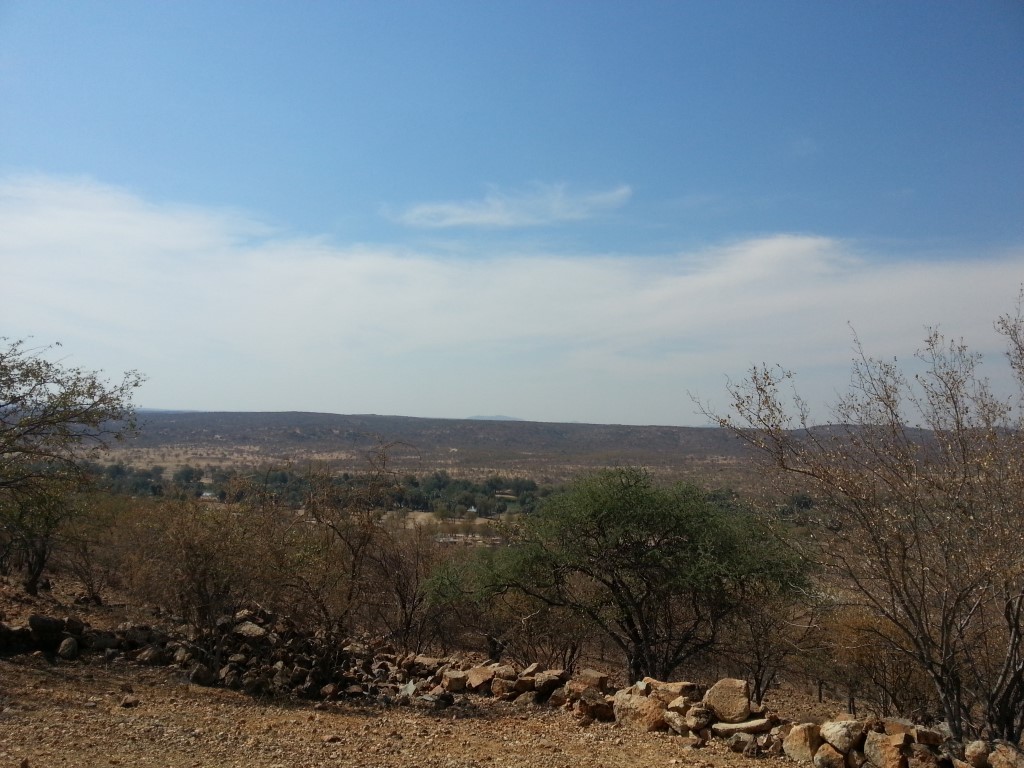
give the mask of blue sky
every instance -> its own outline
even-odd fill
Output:
[[[65,3],[0,0],[0,265],[6,275],[0,334],[61,344],[68,361],[112,373],[136,368],[148,375],[140,405],[200,409],[306,410],[453,417],[500,413],[536,420],[676,424],[702,423],[686,392],[714,401],[753,362],[779,362],[797,371],[807,396],[823,404],[846,384],[854,328],[870,352],[909,358],[929,326],[937,324],[992,356],[992,377],[1000,377],[992,319],[1012,306],[1024,277],[1024,9],[1020,2],[555,2]]]

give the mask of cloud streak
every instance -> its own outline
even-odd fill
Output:
[[[527,419],[666,424],[699,423],[686,391],[714,400],[723,394],[725,376],[738,377],[754,362],[779,362],[799,372],[811,402],[823,402],[846,383],[853,325],[871,354],[909,356],[920,344],[925,326],[937,323],[995,358],[999,352],[990,322],[1013,303],[1024,269],[1024,249],[929,262],[883,256],[830,237],[781,233],[663,256],[486,252],[480,260],[456,259],[405,247],[347,245],[284,235],[236,213],[157,204],[120,189],[87,181],[40,177],[0,180],[0,263],[8,289],[0,306],[0,332],[15,337],[33,335],[39,343],[61,341],[76,363],[113,372],[135,367],[150,376],[140,401],[146,406],[233,410],[309,410],[459,417],[481,412],[506,412]]]
[[[398,216],[398,221],[408,227],[437,229],[446,228],[487,228],[491,229],[537,227],[589,219],[625,205],[632,196],[632,188],[625,184],[609,190],[582,194],[570,192],[565,184],[537,184],[529,191],[517,194],[508,194],[495,189],[490,190],[482,200],[450,202],[425,203],[412,206]]]

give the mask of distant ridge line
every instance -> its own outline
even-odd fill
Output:
[[[421,473],[442,469],[467,474],[512,472],[531,476],[565,478],[600,467],[635,465],[674,475],[688,476],[698,469],[702,473],[750,464],[750,450],[729,432],[717,427],[645,426],[542,422],[506,419],[449,419],[368,414],[348,415],[305,412],[206,412],[139,410],[139,433],[123,445],[125,451],[183,452],[198,461],[229,460],[267,464],[307,460],[329,461],[355,467],[365,466],[367,453],[387,445],[389,467]],[[161,463],[148,457],[131,459]]]

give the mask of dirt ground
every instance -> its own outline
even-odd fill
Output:
[[[47,768],[58,766],[165,766],[171,768],[231,767],[392,766],[396,768],[582,768],[680,765],[696,768],[735,768],[751,762],[715,742],[699,751],[683,748],[678,738],[665,733],[639,733],[614,724],[596,723],[584,727],[567,711],[470,696],[444,711],[341,702],[261,701],[231,690],[190,685],[178,669],[144,667],[121,660],[107,663],[96,657],[51,661],[38,654],[0,659],[0,767]],[[49,594],[29,599],[10,586],[0,585],[0,621],[22,624],[33,611],[58,616],[78,614],[97,627],[110,627],[129,617],[124,607],[84,608],[71,604],[68,596]],[[789,701],[782,695],[772,708],[782,714],[807,698]],[[763,766],[784,762],[775,758],[756,761]],[[819,705],[824,716],[836,710],[828,705]]]
[[[643,734],[599,722],[582,728],[569,713],[542,708],[516,709],[514,705],[476,697],[439,711],[340,704],[260,702],[238,693],[189,685],[179,673],[119,663],[49,662],[39,656],[0,660],[0,766],[167,766],[171,767],[230,766],[385,766],[429,768],[528,766],[555,768],[687,765],[708,768],[745,762],[716,744],[700,750],[682,750],[677,739],[665,734]]]

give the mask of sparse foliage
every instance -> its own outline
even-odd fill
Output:
[[[254,542],[258,541],[259,520],[222,505],[207,504],[191,499],[162,502],[157,515],[134,520],[134,545],[127,568],[136,594],[155,604],[170,608],[192,628],[197,642],[205,648],[214,664],[219,662],[223,637],[217,623],[225,617],[231,617],[242,607],[254,601],[273,598],[272,584],[264,579],[265,568],[257,558]]]
[[[436,540],[436,528],[431,525],[413,524],[407,525],[404,519],[383,521],[369,554],[369,563],[372,587],[367,594],[364,609],[371,625],[377,628],[392,642],[405,652],[419,652],[435,639],[439,629],[435,607],[431,600],[430,577],[442,558],[440,546]]]
[[[814,554],[834,580],[836,598],[855,604],[883,623],[876,639],[926,674],[933,684],[944,716],[957,737],[984,735],[1016,742],[1024,733],[1024,499],[1024,433],[1020,407],[1024,404],[1024,322],[1019,314],[1001,318],[996,325],[1008,342],[1008,360],[1020,387],[1012,397],[998,397],[979,369],[980,357],[962,343],[932,331],[917,356],[918,374],[906,374],[896,362],[870,358],[858,347],[849,390],[835,406],[830,427],[812,426],[806,403],[783,392],[792,375],[777,368],[755,367],[746,381],[731,388],[732,413],[718,422],[760,450],[770,465],[809,484],[819,502]]]
[[[76,511],[70,494],[87,482],[86,463],[92,456],[133,429],[132,393],[143,381],[137,373],[127,373],[121,382],[108,383],[97,373],[51,361],[46,356],[52,348],[30,349],[23,342],[0,339],[0,448],[0,569],[18,562],[23,568],[25,589],[34,594],[61,527]]]
[[[444,631],[442,639],[446,643],[485,652],[493,662],[507,655],[525,664],[536,662],[572,671],[592,630],[579,615],[561,606],[556,606],[519,591],[500,588],[496,577],[507,564],[503,553],[488,549],[450,552],[433,572],[430,582],[431,599],[442,618]]]
[[[88,599],[96,604],[102,604],[106,590],[119,583],[122,568],[129,556],[130,543],[126,539],[126,529],[131,527],[133,508],[144,506],[127,498],[100,491],[82,494],[76,498],[81,512],[70,520],[62,536],[63,543],[59,557],[59,567],[66,569],[80,582]]]
[[[731,666],[751,683],[751,696],[757,703],[761,703],[770,685],[786,674],[793,672],[800,659],[818,650],[821,643],[820,621],[822,610],[817,600],[804,591],[769,583],[751,586],[745,599],[727,620],[718,652]]]
[[[568,492],[551,498],[537,513],[528,517],[514,536],[504,564],[494,574],[496,588],[516,590],[547,604],[570,610],[612,641],[623,653],[632,680],[648,675],[666,680],[679,665],[714,644],[723,621],[736,610],[747,590],[757,583],[788,584],[800,577],[798,564],[773,544],[771,538],[750,516],[692,486],[656,487],[645,471],[629,468],[603,471],[578,482]]]

